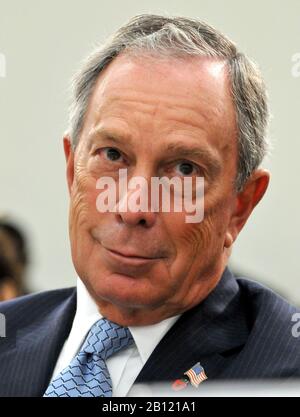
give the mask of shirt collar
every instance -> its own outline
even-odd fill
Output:
[[[156,324],[143,326],[130,326],[129,329],[132,335],[144,365],[159,342],[178,319],[181,315],[177,315],[166,319]],[[103,317],[99,311],[96,303],[91,296],[80,278],[77,279],[77,309],[73,327],[77,326],[77,329],[81,329],[83,333],[83,339],[91,326],[97,321]]]

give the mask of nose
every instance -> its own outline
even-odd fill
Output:
[[[128,190],[125,194],[120,200],[117,205],[116,215],[119,222],[123,222],[125,224],[129,226],[135,226],[139,225],[148,228],[153,227],[156,221],[157,215],[154,211],[151,211],[150,204],[141,204],[141,200],[139,205],[136,200],[136,190]],[[144,190],[139,194],[143,199],[142,195],[145,197],[146,190]],[[148,197],[144,202],[151,201],[149,194]]]
[[[135,212],[137,213],[126,211],[128,212],[117,213],[118,219],[124,223],[130,226],[135,226],[140,225],[146,228],[148,228],[152,227],[155,223],[155,218],[156,214],[155,213],[147,212],[149,213],[141,212]]]

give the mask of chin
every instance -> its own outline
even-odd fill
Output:
[[[147,278],[135,278],[128,276],[114,273],[100,278],[96,277],[85,282],[89,291],[99,306],[103,306],[108,303],[120,308],[129,309],[149,309],[156,308],[164,304],[166,298],[166,294],[158,293],[155,287],[153,287]]]

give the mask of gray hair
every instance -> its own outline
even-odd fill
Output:
[[[218,31],[205,23],[198,20],[182,17],[168,17],[156,15],[146,14],[134,17],[117,31],[105,44],[98,47],[90,54],[79,71],[73,79],[73,99],[71,104],[69,122],[69,133],[72,139],[73,149],[77,145],[82,130],[89,101],[99,75],[122,51],[137,53],[144,52],[158,56],[172,56],[176,57],[197,56],[208,57],[223,60],[227,63],[232,86],[231,90],[236,109],[236,116],[238,131],[238,161],[236,187],[239,192],[251,174],[261,163],[268,149],[266,134],[269,116],[266,89],[261,75],[255,64],[242,53],[238,51],[234,43]]]

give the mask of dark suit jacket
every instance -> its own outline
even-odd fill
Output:
[[[236,279],[227,268],[218,285],[202,303],[183,314],[168,332],[158,345],[136,379],[136,383],[167,381],[172,382],[199,361],[204,368],[208,378],[205,383],[219,379],[286,378],[300,377],[300,338],[292,336],[292,328],[295,324],[292,320],[292,315],[300,310],[292,306],[272,291],[255,282],[244,279]],[[70,288],[30,295],[0,304],[0,312],[6,316],[7,333],[5,338],[0,338],[0,396],[42,396],[48,385],[60,351],[70,331],[76,308],[76,288]]]

